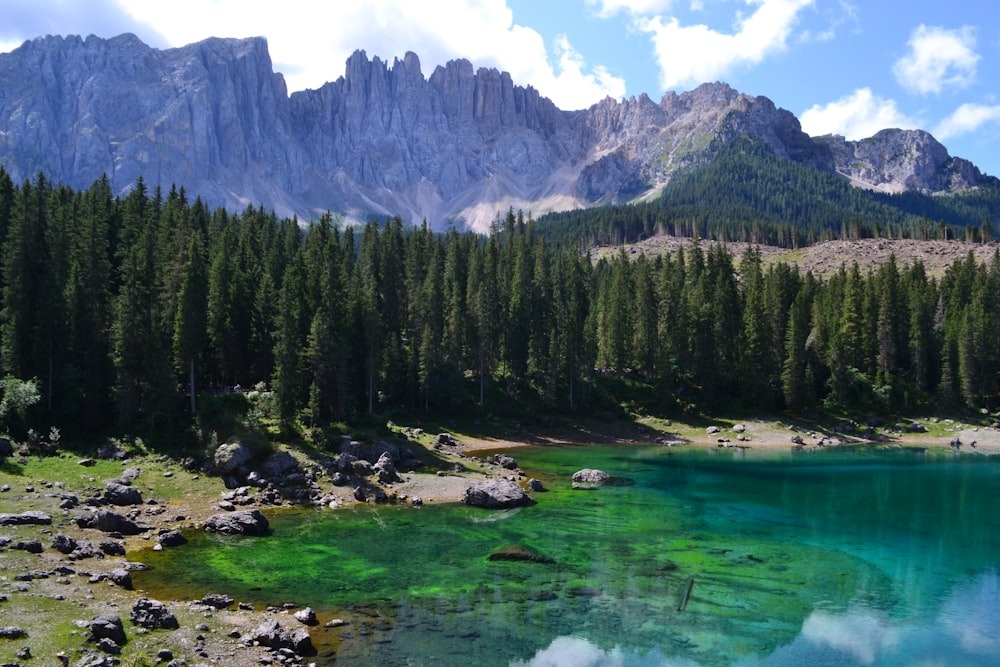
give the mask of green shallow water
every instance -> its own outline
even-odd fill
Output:
[[[154,567],[135,576],[137,586],[163,597],[197,598],[214,591],[262,604],[290,602],[315,608],[323,621],[336,615],[351,622],[341,629],[313,628],[320,664],[369,665],[811,665],[1000,665],[1000,513],[993,507],[1000,484],[1000,462],[911,452],[777,454],[754,450],[680,450],[671,448],[570,446],[517,450],[519,465],[549,487],[532,507],[498,513],[460,506],[281,512],[271,515],[273,535],[265,538],[230,538],[197,534],[182,549],[143,552],[136,557]],[[593,491],[571,491],[568,477],[581,467],[597,467],[630,482]],[[492,562],[489,553],[511,544],[523,545],[553,559],[554,563]]]

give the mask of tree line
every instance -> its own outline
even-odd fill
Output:
[[[938,277],[929,276],[920,263],[901,267],[894,259],[871,271],[848,265],[824,279],[785,263],[765,264],[754,248],[735,259],[723,245],[695,243],[687,251],[651,258],[620,253],[596,262],[575,247],[553,245],[537,233],[535,222],[512,210],[496,218],[491,234],[436,233],[394,219],[357,226],[339,226],[329,214],[307,227],[257,206],[236,214],[189,201],[183,189],[149,190],[141,180],[127,196],[115,197],[104,177],[80,193],[38,177],[18,186],[0,169],[0,376],[37,380],[40,395],[31,419],[44,429],[53,424],[72,433],[182,429],[199,410],[199,398],[235,387],[266,386],[284,423],[322,424],[399,410],[485,412],[512,405],[541,410],[592,410],[610,405],[659,411],[744,408],[771,411],[820,407],[904,411],[935,406],[995,407],[1000,391],[1000,261],[979,265],[971,254]]]

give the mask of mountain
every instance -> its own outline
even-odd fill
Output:
[[[806,136],[795,116],[764,97],[747,96],[722,83],[705,84],[689,92],[666,94],[658,104],[645,95],[620,101],[606,99],[582,111],[562,111],[531,87],[516,86],[508,74],[456,59],[424,76],[415,53],[389,63],[358,51],[347,60],[345,75],[316,89],[288,94],[282,75],[274,72],[265,39],[210,39],[176,49],[155,50],[128,33],[111,39],[49,36],[32,40],[0,58],[0,163],[16,182],[43,172],[52,180],[83,189],[106,173],[117,193],[126,192],[141,175],[148,184],[181,184],[211,205],[238,208],[256,204],[308,220],[328,211],[356,219],[397,214],[415,223],[425,218],[438,229],[454,224],[484,230],[499,212],[515,207],[539,213],[653,198],[677,175],[711,163],[736,137],[746,137],[766,147],[776,156],[843,179],[855,186],[885,192],[951,193],[994,182],[968,161],[953,156],[927,132],[888,129],[862,141]]]

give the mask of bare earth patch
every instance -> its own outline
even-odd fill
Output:
[[[832,240],[804,248],[791,250],[779,247],[738,242],[723,244],[737,261],[751,245],[758,248],[765,263],[784,262],[797,265],[802,271],[810,271],[819,276],[825,276],[838,270],[842,265],[849,268],[856,262],[862,271],[886,263],[893,254],[900,266],[909,266],[920,260],[929,274],[939,276],[955,261],[965,259],[970,251],[979,263],[990,263],[997,249],[997,243],[973,244],[955,240],[947,241],[925,241],[889,239]],[[659,236],[623,246],[630,257],[642,254],[652,257],[662,254],[672,254],[683,248],[687,251],[693,243],[692,239],[667,236]],[[617,248],[600,247],[594,253],[595,259],[617,254]],[[708,240],[698,241],[704,249],[718,242]]]

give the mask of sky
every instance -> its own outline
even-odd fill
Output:
[[[836,133],[856,141],[887,127],[928,129],[953,155],[969,159],[988,174],[1000,176],[1000,4],[987,0],[611,0],[373,0],[322,2],[295,0],[0,0],[0,52],[12,50],[28,39],[49,34],[109,37],[130,31],[155,48],[177,47],[209,37],[266,36],[275,70],[284,74],[290,92],[318,87],[343,75],[346,58],[359,48],[390,63],[410,50],[419,56],[424,76],[451,59],[466,58],[476,67],[492,67],[509,72],[517,85],[530,85],[564,109],[585,108],[608,96],[619,99],[645,93],[658,102],[666,91],[684,92],[704,82],[722,81],[747,94],[765,96],[796,115],[809,135]]]

